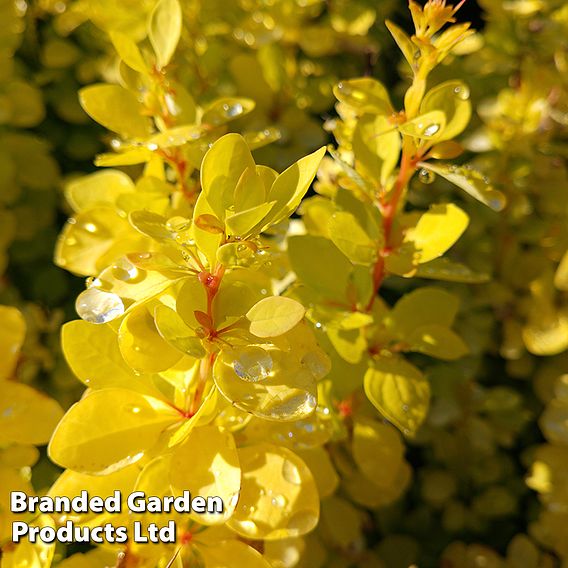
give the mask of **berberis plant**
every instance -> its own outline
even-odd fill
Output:
[[[51,135],[65,180],[65,212],[70,216],[55,244],[55,265],[87,280],[74,305],[79,318],[61,326],[61,347],[68,366],[86,389],[78,401],[58,369],[46,384],[56,400],[38,394],[43,381],[24,364],[54,332],[35,333],[26,349],[24,316],[15,307],[1,306],[0,359],[0,568],[224,568],[388,568],[563,567],[568,561],[566,542],[566,377],[568,260],[566,150],[566,45],[556,39],[568,30],[568,12],[560,1],[483,1],[489,20],[480,34],[458,21],[460,8],[443,0],[409,1],[408,33],[395,3],[360,0],[245,0],[230,3],[189,0],[10,2],[4,8],[25,32],[18,71],[32,81],[36,49],[47,72],[33,78],[38,86],[53,85],[54,124],[81,123],[58,99],[80,81],[79,104],[90,118],[77,140],[103,138],[109,150],[96,156],[97,172],[82,164],[82,148],[60,151],[61,133]],[[36,492],[54,497],[129,495],[135,491],[162,498],[190,494],[223,499],[223,513],[147,512],[44,514],[26,519],[36,526],[62,526],[70,520],[80,527],[176,524],[176,543],[108,543],[97,547],[10,541],[9,490],[33,493],[32,466]],[[0,94],[0,124],[7,124],[8,153],[32,148],[54,170],[49,147],[13,130],[39,125],[45,118],[20,109],[41,107],[41,91],[10,75],[6,94]],[[7,292],[0,288],[2,303],[13,303],[23,247],[9,247],[28,206],[13,198],[2,200],[0,242],[8,250]],[[398,75],[382,61],[397,47]],[[49,441],[46,457],[34,448]],[[38,133],[50,140],[49,125]],[[32,175],[32,191],[42,186]]]

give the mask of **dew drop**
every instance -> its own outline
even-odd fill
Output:
[[[242,528],[247,534],[252,535],[256,535],[258,531],[258,528],[255,522],[250,520],[245,520],[240,522],[240,524]]]
[[[190,220],[184,217],[180,216],[170,217],[166,223],[166,227],[173,232],[181,232],[189,229],[191,224]]]
[[[297,485],[301,485],[302,481],[299,470],[295,464],[289,460],[284,460],[282,467],[282,475],[285,480],[292,484]]]
[[[272,505],[276,507],[281,508],[285,507],[287,503],[287,499],[282,495],[277,495],[273,497],[271,501]]]
[[[435,135],[440,129],[440,125],[436,123],[432,123],[425,127],[423,131],[423,135],[429,137],[431,137]]]
[[[124,305],[120,297],[113,293],[105,292],[97,288],[92,287],[81,293],[77,298],[75,306],[78,314],[82,319],[90,323],[101,324],[109,322],[120,316],[124,313]]]
[[[470,92],[469,88],[465,85],[459,85],[454,88],[454,93],[459,99],[464,100],[468,100],[470,96]]]
[[[115,278],[122,281],[127,281],[134,280],[139,274],[139,272],[135,265],[130,262],[125,258],[121,258],[113,265],[112,269],[112,273]]]
[[[340,82],[337,86],[338,89],[341,93],[345,95],[350,95],[352,92],[352,88],[351,90],[350,86],[343,82]]]
[[[431,171],[424,168],[422,169],[421,169],[418,175],[419,181],[424,184],[428,185],[434,182],[436,175]]]
[[[330,363],[328,358],[323,352],[314,350],[307,353],[301,358],[301,364],[307,368],[316,380],[319,380],[328,374],[330,370]]]
[[[269,353],[260,347],[246,347],[239,351],[237,358],[233,362],[233,368],[235,372],[241,379],[252,382],[257,382],[266,379],[271,373],[273,365],[273,360]]]
[[[222,107],[224,113],[226,117],[231,118],[238,116],[243,113],[243,107],[241,103],[227,104],[226,102]]]

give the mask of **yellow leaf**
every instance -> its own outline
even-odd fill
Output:
[[[173,488],[180,493],[184,490],[189,490],[192,496],[215,497],[221,497],[224,508],[221,514],[207,513],[190,513],[195,521],[206,525],[223,524],[231,517],[237,504],[241,483],[241,472],[235,442],[232,434],[215,426],[203,426],[194,428],[185,441],[176,448],[172,457],[172,465],[170,478]]]
[[[133,490],[141,468],[134,464],[106,475],[90,475],[73,471],[68,469],[63,472],[49,489],[48,495],[52,497],[66,497],[73,498],[80,495],[82,490],[86,490],[90,497],[97,496],[105,498],[113,495],[117,489],[121,494],[122,512],[119,517],[114,513],[107,512],[97,513],[90,510],[82,513],[74,512],[62,514],[56,521],[63,522],[62,517],[75,523],[86,526],[95,527],[110,522],[117,526],[126,520],[128,515],[128,509],[126,505],[126,499]]]
[[[406,122],[399,126],[399,131],[406,135],[423,140],[439,139],[437,138],[444,130],[446,123],[446,118],[443,112],[439,110],[434,110],[418,116]]]
[[[180,351],[166,342],[159,334],[153,319],[145,306],[141,305],[126,315],[120,326],[118,336],[118,343],[121,354],[128,365],[134,370],[140,372],[157,372],[165,370],[176,364],[183,356]]]
[[[354,460],[365,476],[375,484],[382,487],[389,487],[393,482],[401,467],[405,449],[399,433],[390,425],[368,420],[363,422],[359,420],[354,423],[352,448]]]
[[[148,69],[145,61],[136,43],[127,35],[118,31],[109,31],[109,36],[120,58],[131,68],[142,73],[147,73]]]
[[[370,114],[389,115],[394,111],[387,91],[383,84],[376,80],[368,77],[341,81],[333,90],[335,95],[338,100],[347,105],[352,107],[361,115],[366,113]]]
[[[233,203],[235,189],[244,171],[248,168],[255,169],[255,164],[248,146],[242,136],[235,133],[231,133],[224,136],[215,142],[204,157],[201,170],[201,185],[203,189],[203,194],[215,214],[220,220],[224,220],[226,211]]]
[[[182,27],[182,12],[180,4],[178,0],[159,0],[155,6],[150,16],[148,35],[156,56],[157,64],[159,68],[165,67],[171,59],[174,53],[180,38]]]
[[[161,337],[174,347],[192,357],[200,358],[206,355],[200,339],[196,337],[192,329],[188,327],[178,313],[165,305],[161,304],[155,307],[154,314],[155,324]]]
[[[400,429],[406,435],[414,435],[424,420],[428,410],[430,398],[430,386],[428,382],[419,370],[411,364],[400,358],[381,358],[370,367],[365,375],[364,382],[365,393],[371,402],[383,415]]]
[[[302,199],[308,190],[316,174],[322,159],[326,151],[325,146],[310,154],[301,159],[287,169],[276,178],[267,196],[267,201],[275,201],[276,203],[265,221],[265,227],[275,224],[290,216],[300,204]]]
[[[430,287],[422,287],[406,294],[398,301],[389,315],[388,324],[402,341],[417,328],[427,325],[436,324],[447,327],[452,325],[458,310],[459,302],[457,297],[440,288]]]
[[[124,389],[110,388],[90,393],[68,410],[53,434],[48,449],[49,456],[55,463],[78,472],[94,474],[108,474],[132,464],[141,459],[145,453],[157,443],[162,433],[170,426],[181,420],[182,416],[170,405],[158,399]]]
[[[119,196],[125,193],[134,193],[134,185],[130,177],[123,172],[109,169],[84,176],[70,182],[65,189],[65,195],[67,200],[76,213],[99,206],[114,206]]]
[[[376,261],[377,251],[380,246],[380,240],[373,240],[363,229],[352,214],[341,211],[334,213],[330,220],[329,233],[331,239],[341,252],[355,264],[359,264],[365,266],[370,266]]]
[[[247,544],[236,540],[224,540],[226,541],[217,542],[213,545],[198,545],[199,551],[204,563],[205,568],[226,568],[229,562],[233,566],[252,568],[270,568],[271,566],[258,551]]]
[[[55,427],[63,415],[62,409],[56,401],[27,385],[11,381],[0,380],[0,445],[13,444],[26,444],[41,445],[47,443]]]
[[[33,543],[25,537],[23,540],[12,548],[5,547],[2,552],[1,563],[1,568],[49,568],[52,562],[55,550],[55,542],[51,543],[45,543],[39,538]],[[29,525],[33,527],[47,527],[56,528],[53,520],[47,515],[41,515]]]
[[[353,135],[353,152],[358,169],[370,179],[385,186],[398,161],[401,144],[401,137],[397,130],[386,116],[363,115],[357,122]]]
[[[94,325],[81,320],[76,320],[64,324],[61,331],[61,337],[62,347],[66,360],[74,374],[87,386],[92,388],[115,387],[131,387],[140,381],[126,364],[119,350],[117,334],[107,325]]]
[[[461,81],[454,80],[444,82],[427,92],[421,104],[420,109],[421,114],[429,112],[433,110],[440,110],[444,112],[446,119],[446,123],[443,130],[437,138],[437,141],[450,140],[461,134],[468,124],[471,116],[471,103],[469,100],[469,88]]]
[[[26,324],[22,314],[18,309],[10,306],[0,306],[0,321],[3,323],[0,327],[0,380],[10,378],[13,373],[25,338],[26,330]]]
[[[313,448],[298,450],[296,452],[309,468],[313,476],[318,488],[318,493],[321,499],[328,497],[334,493],[339,484],[339,477],[335,469],[329,453],[322,447],[313,447]]]
[[[469,352],[468,348],[461,338],[452,331],[446,327],[438,324],[431,324],[418,327],[411,332],[406,338],[411,350],[423,353],[444,360],[455,360],[461,358]]]
[[[228,523],[230,528],[245,538],[272,540],[300,536],[310,531],[316,526],[319,516],[319,498],[314,480],[308,468],[300,458],[288,449],[270,444],[262,443],[239,449],[239,456],[242,472],[242,483],[238,506]]]
[[[133,93],[118,85],[98,84],[85,87],[79,91],[79,96],[82,107],[93,119],[107,128],[125,137],[144,138],[150,133],[150,124],[144,113],[144,108]]]
[[[428,262],[443,255],[461,236],[469,224],[469,217],[459,208],[453,204],[433,205],[429,211],[423,214],[414,228],[408,230],[405,236],[405,241],[413,243],[418,251],[420,263]]]
[[[247,319],[251,322],[250,331],[258,337],[275,337],[283,334],[295,327],[303,318],[305,313],[305,308],[298,302],[290,298],[278,296],[272,296],[261,300],[252,307],[246,314]]]

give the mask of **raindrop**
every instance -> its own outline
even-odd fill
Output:
[[[459,85],[454,88],[454,92],[457,97],[462,100],[468,100],[470,96],[470,92],[469,88],[465,85]]]
[[[226,117],[231,118],[235,117],[243,113],[243,108],[242,104],[237,102],[238,103],[230,104],[225,103],[222,107],[224,113]]]
[[[282,495],[277,495],[272,498],[271,502],[273,506],[277,507],[282,508],[286,506],[287,502],[286,498]]]
[[[189,229],[191,224],[190,220],[185,217],[180,216],[176,216],[171,218],[166,222],[166,226],[170,231],[175,232],[181,232]]]
[[[419,173],[418,177],[421,183],[429,185],[429,184],[433,183],[436,177],[436,175],[432,171],[422,168]]]
[[[316,380],[323,378],[330,370],[330,363],[328,358],[323,352],[314,350],[307,353],[301,358],[301,364],[307,368]]]
[[[78,314],[82,319],[90,323],[101,324],[109,322],[120,316],[124,313],[124,305],[120,297],[113,293],[105,292],[97,288],[91,287],[80,294],[77,298],[75,306]]]
[[[115,278],[122,281],[127,281],[134,280],[139,274],[139,272],[135,265],[134,265],[125,258],[121,258],[113,265],[112,269],[112,273]]]
[[[342,82],[340,82],[337,86],[338,90],[344,95],[349,95],[352,93],[352,89],[346,83]]]
[[[297,485],[301,485],[302,481],[299,470],[295,464],[289,460],[284,460],[282,467],[282,475],[285,480],[292,484]]]
[[[269,353],[260,347],[246,347],[241,350],[236,358],[233,362],[233,367],[236,373],[241,379],[252,382],[257,382],[266,379],[271,373],[273,365],[273,360]]]
[[[243,530],[248,534],[255,534],[258,532],[258,528],[255,522],[249,520],[245,520],[240,522],[240,524]]]
[[[440,129],[440,125],[436,123],[432,123],[425,127],[423,131],[423,135],[429,137],[431,137],[435,135]]]

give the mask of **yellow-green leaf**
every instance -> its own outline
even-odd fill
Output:
[[[474,169],[470,165],[459,166],[441,163],[433,164],[429,162],[420,162],[418,165],[439,175],[463,190],[477,200],[483,203],[495,211],[500,211],[505,207],[506,201],[505,195],[501,192],[493,188],[489,180],[480,172]]]
[[[275,224],[288,217],[299,205],[309,188],[316,174],[326,149],[323,147],[310,154],[301,159],[286,170],[276,178],[268,194],[267,200],[276,202],[275,206],[264,223]]]
[[[158,332],[154,321],[144,304],[128,313],[122,321],[118,332],[118,343],[121,354],[128,365],[137,372],[157,372],[166,370],[177,363],[183,356],[181,352],[163,339]]]
[[[192,329],[188,327],[176,311],[162,304],[155,307],[154,314],[155,324],[160,336],[171,345],[190,356],[197,358],[201,358],[206,355],[200,339],[196,337]]]
[[[255,169],[255,164],[248,146],[241,135],[233,133],[224,136],[215,142],[204,157],[201,172],[201,185],[207,201],[219,219],[224,220],[226,211],[233,203],[235,189],[244,171],[248,168]]]
[[[459,302],[457,297],[440,288],[430,287],[422,287],[404,295],[397,303],[389,315],[388,322],[391,327],[399,336],[403,340],[417,328],[427,325],[435,324],[447,327],[452,325],[458,310]]]
[[[142,73],[148,72],[146,63],[136,43],[127,35],[119,31],[109,31],[109,36],[120,58],[131,68]]]
[[[342,81],[338,85],[334,87],[334,94],[338,100],[354,109],[361,115],[367,113],[372,114],[389,115],[394,111],[387,91],[383,84],[372,78],[366,77]]]
[[[427,92],[421,104],[420,111],[422,115],[434,110],[440,110],[445,114],[446,124],[442,133],[437,137],[437,141],[450,140],[461,134],[468,124],[471,116],[471,103],[469,100],[469,87],[461,81],[454,80],[444,82]]]
[[[376,261],[378,249],[381,243],[370,238],[360,225],[352,214],[345,212],[336,212],[330,219],[329,233],[332,241],[352,263],[367,266],[372,265]]]
[[[411,350],[423,353],[430,356],[445,360],[455,360],[460,358],[467,354],[469,350],[467,346],[460,337],[447,327],[437,324],[430,324],[418,327],[411,332],[406,338]]]
[[[0,380],[0,445],[19,444],[26,444],[41,445],[47,443],[55,427],[64,414],[58,403],[44,394],[27,385],[11,381]]]
[[[250,331],[258,337],[275,337],[287,332],[298,324],[303,319],[305,312],[305,308],[298,302],[290,298],[278,296],[272,296],[261,300],[252,307],[246,314],[247,319],[251,322]]]
[[[136,462],[142,458],[145,452],[157,443],[162,433],[170,426],[179,421],[182,417],[172,406],[156,398],[139,394],[125,389],[110,388],[92,392],[70,408],[56,429],[51,439],[48,450],[49,456],[55,463],[78,472],[94,474],[111,473]]]
[[[353,135],[352,145],[356,164],[359,170],[369,178],[385,186],[399,159],[401,143],[400,135],[394,125],[389,122],[386,116],[363,115],[357,122]]]
[[[22,313],[16,308],[9,306],[0,306],[0,320],[2,324],[0,327],[0,380],[5,379],[10,377],[14,370],[25,338],[26,330],[26,324]]]
[[[430,385],[424,376],[415,366],[400,358],[381,358],[373,363],[366,373],[364,380],[364,387],[367,397],[382,415],[393,423],[406,435],[414,435],[424,420],[428,411],[430,399]]]
[[[155,6],[151,14],[149,24],[148,35],[156,56],[157,64],[159,68],[165,67],[171,59],[174,53],[180,38],[182,27],[182,12],[180,4],[178,0],[159,0]]]
[[[243,476],[240,497],[236,511],[228,522],[230,528],[245,538],[272,540],[300,536],[310,531],[316,526],[319,516],[319,498],[314,480],[308,468],[298,456],[288,449],[266,443],[240,448],[239,457]]]
[[[170,478],[173,488],[179,492],[189,490],[191,494],[206,497],[220,497],[223,501],[223,511],[219,513],[192,514],[194,520],[202,524],[212,525],[225,523],[232,515],[237,504],[241,483],[241,473],[237,451],[234,439],[232,434],[215,426],[204,426],[194,428],[185,441],[176,448],[172,457],[172,465]]]
[[[65,189],[65,195],[69,203],[76,213],[82,211],[95,207],[102,206],[114,206],[119,196],[128,193],[134,193],[135,187],[130,177],[123,172],[116,170],[109,169],[84,176],[70,182]]]
[[[400,132],[415,138],[426,140],[437,139],[444,129],[446,124],[446,118],[444,113],[439,110],[434,110],[418,116],[406,122],[399,126]]]
[[[144,113],[144,108],[133,93],[118,85],[98,84],[85,87],[79,91],[79,98],[82,106],[89,116],[107,128],[125,137],[144,138],[150,133],[150,124]]]
[[[405,449],[399,433],[391,425],[369,420],[365,421],[357,420],[354,425],[352,446],[354,459],[358,466],[365,476],[379,486],[387,487],[391,485],[399,471],[402,463]]]
[[[467,228],[469,221],[467,214],[454,204],[440,204],[433,206],[421,216],[416,226],[406,231],[405,241],[413,244],[417,250],[420,263],[428,262],[443,255],[447,250],[453,246]]]

